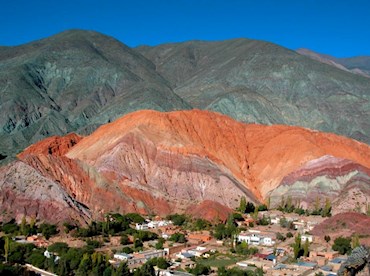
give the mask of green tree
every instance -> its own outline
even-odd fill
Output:
[[[194,268],[190,270],[191,273],[195,275],[208,275],[211,270],[209,266],[206,266],[202,264],[198,263]]]
[[[22,220],[20,226],[20,233],[23,235],[27,235],[28,233],[27,228],[26,230],[27,223],[25,215],[24,217],[23,215]]]
[[[308,239],[306,239],[304,244],[303,247],[303,255],[304,257],[308,257],[309,253],[309,243]]]
[[[178,226],[182,226],[186,221],[187,219],[185,215],[183,214],[175,214],[167,216],[167,220],[168,219],[172,221],[174,225]]]
[[[356,234],[352,237],[352,247],[353,249],[360,246],[360,241],[359,236],[360,235]]]
[[[198,219],[195,220],[194,225],[194,230],[200,231],[201,230],[207,229],[210,225],[210,222],[206,221],[208,220],[198,218]]]
[[[157,243],[155,244],[155,248],[158,250],[163,249],[163,245],[165,241],[163,238],[159,238]]]
[[[173,233],[169,239],[171,241],[182,243],[185,243],[186,242],[186,238],[184,234],[180,233],[174,233],[174,235]]]
[[[332,249],[339,252],[339,253],[343,255],[351,252],[351,238],[339,237],[334,240],[334,245],[333,243]]]
[[[116,269],[115,274],[115,275],[120,276],[131,276],[130,270],[126,262],[121,262],[118,268]]]
[[[324,217],[330,217],[331,215],[331,209],[332,209],[330,200],[328,199],[330,198],[326,198],[324,207],[321,212],[321,215]]]
[[[240,200],[240,204],[238,210],[239,211],[244,214],[246,210],[247,205],[245,196],[242,196]]]
[[[10,245],[9,237],[7,236],[5,236],[4,251],[5,263],[9,262],[8,261],[8,257],[9,253]]]
[[[78,267],[77,274],[78,275],[88,275],[90,271],[92,268],[92,262],[89,254],[85,253],[82,258],[80,263]]]
[[[255,208],[254,204],[251,202],[247,202],[245,213],[250,213],[254,212]]]
[[[283,237],[285,236],[283,235],[279,232],[277,232],[276,235],[276,239],[283,241],[287,238]]]
[[[26,262],[31,264],[39,268],[43,269],[44,267],[45,259],[46,259],[42,252],[41,252],[38,250],[34,251],[33,251],[30,256],[26,258]]]
[[[146,263],[141,267],[140,271],[140,275],[143,276],[155,276],[155,271],[153,267],[153,265],[148,262]]]
[[[135,239],[134,244],[134,248],[136,251],[141,250],[143,246],[143,242],[141,240],[137,239]]]
[[[49,223],[44,223],[39,226],[39,230],[43,235],[46,239],[48,239],[52,236],[57,234],[58,232],[56,225],[48,224]]]
[[[294,259],[298,259],[296,258],[300,257],[301,249],[301,235],[299,234],[295,237],[295,241],[293,245],[291,246],[293,247]]]
[[[130,240],[128,236],[129,235],[124,234],[122,235],[121,236],[120,242],[122,245],[126,245],[130,244]]]
[[[67,243],[62,242],[58,242],[49,246],[48,249],[49,252],[57,253],[60,256],[68,251],[69,247]]]

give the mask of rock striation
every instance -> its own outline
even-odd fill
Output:
[[[299,201],[302,207],[307,207],[311,205],[319,198],[324,205],[325,197],[331,199],[336,207],[334,213],[341,212],[344,210],[354,210],[357,208],[355,201],[359,202],[362,201],[360,210],[366,208],[367,200],[370,196],[370,169],[351,160],[326,155],[316,159],[309,161],[296,170],[284,177],[279,186],[270,193],[271,204],[277,205],[283,196],[293,198]],[[350,199],[355,191],[357,195],[354,199]],[[362,194],[363,200],[361,200],[360,194]]]
[[[290,194],[296,198],[311,197],[317,194],[331,198],[351,188],[362,189],[365,193],[369,192],[369,185],[363,184],[362,180],[370,178],[370,147],[354,140],[327,133],[323,133],[302,128],[281,125],[269,126],[241,123],[219,113],[197,110],[161,113],[156,111],[145,110],[131,113],[111,123],[102,126],[90,135],[83,138],[73,133],[64,137],[51,137],[27,148],[18,157],[36,170],[44,177],[56,183],[74,199],[88,207],[93,216],[97,218],[107,212],[128,212],[153,213],[162,215],[174,212],[187,212],[194,213],[197,209],[202,217],[224,219],[231,210],[239,205],[240,197],[244,196],[250,201],[257,203],[264,202],[269,196],[273,199]]]

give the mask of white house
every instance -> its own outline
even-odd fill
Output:
[[[312,235],[304,234],[302,235],[301,236],[301,241],[304,242],[307,240],[308,240],[308,242],[312,243],[313,241],[313,237]]]
[[[137,223],[135,227],[137,231],[138,230],[148,230],[149,227],[148,224],[144,224],[146,223],[141,224]]]
[[[132,258],[132,255],[124,253],[117,253],[115,254],[114,255],[114,259],[116,259],[122,261],[126,261]]]
[[[245,241],[247,244],[252,245],[262,245],[271,246],[275,244],[275,242],[272,237],[267,236],[259,234],[260,233],[240,233],[238,237],[238,241],[241,242]]]

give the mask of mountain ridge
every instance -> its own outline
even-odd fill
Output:
[[[188,212],[197,208],[204,209],[201,216],[208,217],[216,211],[224,220],[229,211],[237,207],[242,196],[257,204],[270,198],[272,205],[276,206],[281,201],[281,197],[289,195],[305,204],[309,205],[316,197],[316,186],[307,192],[296,194],[297,187],[302,183],[301,174],[307,179],[321,179],[325,185],[334,188],[321,190],[321,197],[326,196],[332,200],[336,197],[351,197],[354,188],[364,194],[370,193],[368,186],[360,184],[370,180],[370,147],[355,140],[328,133],[323,133],[302,128],[283,125],[269,126],[241,123],[219,113],[199,110],[164,112],[145,110],[130,113],[115,121],[102,126],[88,136],[82,138],[73,134],[62,137],[51,137],[29,147],[18,156],[20,160],[33,168],[44,177],[56,183],[68,193],[77,202],[88,207],[92,218],[98,218],[106,212],[126,212],[153,213],[163,215],[173,212]],[[311,171],[302,169],[309,168],[310,161],[323,166]],[[329,155],[334,157],[328,162],[314,161]],[[361,166],[365,168],[361,174],[355,174]],[[341,210],[348,210],[348,206],[340,206]],[[351,160],[343,163],[342,159]]]

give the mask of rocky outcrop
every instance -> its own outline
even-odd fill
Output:
[[[207,200],[205,201],[204,201],[198,205],[190,205],[186,211],[187,215],[188,214],[195,218],[202,218],[214,223],[221,222],[226,222],[229,216],[233,211],[233,210],[217,202]]]
[[[67,193],[59,184],[43,176],[34,168],[20,161],[16,161],[6,166],[0,168],[0,202],[1,208],[0,221],[6,221],[7,219],[16,218],[19,222],[23,216],[53,223],[70,222],[68,223],[86,224],[91,218],[91,214],[89,209]]]
[[[281,202],[282,197],[290,197],[299,201],[302,207],[306,208],[310,206],[319,198],[323,206],[325,201],[325,197],[331,200],[336,208],[334,213],[344,211],[341,209],[348,210],[354,210],[359,207],[353,201],[357,201],[361,209],[364,209],[367,203],[365,199],[369,196],[364,196],[364,200],[360,200],[360,194],[362,193],[370,195],[370,169],[359,164],[351,160],[343,159],[327,155],[307,162],[297,170],[284,177],[280,185],[270,193],[270,202],[274,207]],[[355,188],[356,192],[355,200],[342,200],[351,194]]]
[[[314,235],[323,236],[329,234],[332,238],[333,241],[335,237],[341,236],[346,237],[356,234],[363,236],[370,235],[370,230],[369,226],[370,222],[370,217],[366,215],[354,212],[347,212],[345,213],[341,213],[327,219],[313,229],[312,232]]]
[[[365,144],[332,134],[322,133],[301,128],[278,125],[277,126],[249,125],[238,122],[226,116],[214,112],[195,110],[164,113],[149,110],[134,112],[103,126],[90,135],[82,138],[73,134],[63,137],[53,137],[33,145],[20,154],[19,158],[37,170],[44,176],[56,182],[75,199],[90,208],[93,216],[98,217],[107,212],[131,212],[163,214],[196,210],[204,217],[218,217],[223,220],[231,210],[238,206],[242,196],[255,203],[259,203],[283,188],[287,195],[297,190],[296,185],[304,180],[312,191],[329,195],[342,192],[350,187],[359,188],[352,171],[357,170],[368,178],[370,163],[370,148]],[[329,179],[341,179],[342,186],[323,189],[313,180],[318,177],[325,177]]]

